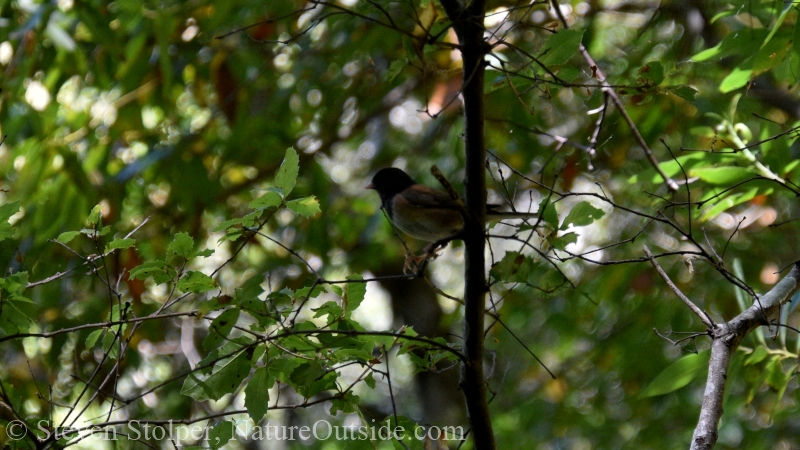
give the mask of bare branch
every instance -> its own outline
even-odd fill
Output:
[[[655,259],[646,244],[644,247],[644,252],[651,263],[674,293],[685,303],[687,307],[699,317],[708,328],[713,328],[715,325],[708,315],[693,303],[671,280]]]

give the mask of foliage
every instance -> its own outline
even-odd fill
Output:
[[[383,430],[468,429],[461,406],[443,399],[456,383],[426,384],[454,373],[460,363],[462,246],[454,242],[422,277],[433,314],[404,306],[420,293],[402,273],[404,247],[364,186],[376,169],[394,164],[433,187],[428,170],[435,163],[456,186],[463,168],[461,103],[462,65],[451,21],[438,1],[137,2],[92,0],[83,2],[4,2],[0,8],[0,64],[4,72],[0,102],[0,165],[5,174],[0,195],[0,255],[8,266],[0,280],[0,442],[34,449],[33,435],[47,443],[92,445],[85,435],[137,425],[202,431],[186,445],[239,448],[267,425],[348,426],[355,435]],[[798,259],[799,162],[797,77],[800,72],[800,14],[793,2],[629,3],[566,2],[560,6],[499,0],[487,2],[485,99],[490,203],[537,214],[535,218],[489,224],[488,385],[498,448],[685,448],[697,419],[705,375],[703,326],[655,273],[641,250],[646,242],[679,289],[716,320],[734,317],[777,281],[780,270]],[[798,297],[775,320],[787,326],[760,329],[742,342],[731,369],[719,444],[745,448],[797,448]],[[410,437],[349,440],[354,448],[429,448],[433,443]],[[284,441],[289,448],[326,448],[334,439]],[[29,438],[11,441],[12,421],[23,418]],[[120,436],[119,447],[137,448],[136,437]],[[665,444],[663,430],[681,430]],[[158,446],[158,438],[140,436],[137,440]]]

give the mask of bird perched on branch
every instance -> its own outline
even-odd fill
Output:
[[[415,238],[432,243],[425,248],[425,253],[420,259],[433,259],[437,256],[436,250],[452,240],[461,238],[464,226],[464,219],[462,215],[462,208],[448,193],[417,183],[403,170],[396,168],[385,168],[378,171],[366,187],[374,190],[379,194],[383,208],[391,221],[398,229]],[[497,221],[505,219],[534,218],[536,214],[497,211],[498,205],[487,205],[486,217],[487,221]]]

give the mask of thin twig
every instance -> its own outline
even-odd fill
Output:
[[[686,296],[682,292],[671,280],[655,259],[646,244],[644,247],[644,252],[648,259],[674,293],[685,303],[688,308],[694,312],[709,329],[713,329],[715,325],[708,315],[698,307]]]

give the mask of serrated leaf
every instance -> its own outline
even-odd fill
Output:
[[[644,398],[662,395],[669,393],[684,387],[694,380],[705,374],[710,356],[710,351],[708,350],[699,353],[687,355],[677,360],[665,369],[640,393],[639,398]]]
[[[57,237],[57,241],[63,244],[67,244],[77,236],[81,234],[81,232],[79,231],[69,231],[71,232],[66,232],[62,233]]]
[[[129,279],[137,279],[144,280],[151,276],[158,285],[172,280],[177,276],[175,269],[164,262],[164,261],[157,260],[143,263],[130,271]]]
[[[210,373],[206,371],[202,372],[194,372],[187,376],[181,390],[181,394],[188,396],[198,401],[213,400],[218,400],[223,396],[235,391],[249,372],[251,367],[251,363],[247,357],[246,352],[241,352],[236,356],[231,358],[227,358],[216,363]]]
[[[207,439],[210,449],[216,450],[221,448],[233,439],[235,431],[235,424],[231,421],[225,420],[218,423],[208,431],[208,437]]]
[[[577,242],[579,235],[573,232],[568,232],[556,238],[549,239],[551,247],[562,250],[568,245]]]
[[[175,236],[172,242],[167,246],[167,255],[170,256],[173,254],[186,258],[190,257],[194,244],[193,239],[185,232],[178,232]]]
[[[215,250],[207,248],[201,251],[196,252],[193,256],[198,257],[208,257],[214,254]]]
[[[104,330],[103,329],[99,329],[91,332],[87,337],[85,341],[86,348],[90,349],[94,347]]]
[[[321,285],[316,285],[312,292],[311,286],[307,286],[296,290],[293,297],[297,299],[315,298],[319,296],[320,294],[324,293],[324,289]]]
[[[116,239],[107,244],[105,250],[106,253],[113,250],[134,247],[136,243],[135,239]]]
[[[375,389],[376,385],[376,382],[373,376],[373,372],[370,372],[364,379],[365,383],[372,389]]]
[[[318,308],[311,308],[315,313],[313,317],[316,318],[328,315],[328,323],[332,322],[343,315],[343,311],[341,307],[337,303],[330,301],[326,302]]]
[[[549,224],[554,228],[556,228],[558,224],[558,218],[556,210],[554,205],[549,198],[545,198],[540,202],[538,211],[540,216],[543,221]]]
[[[258,367],[255,371],[252,377],[247,384],[245,391],[245,404],[248,414],[255,424],[258,424],[268,411],[269,398],[269,391],[274,384],[275,379],[269,374],[266,367]]]
[[[198,271],[189,271],[178,281],[177,286],[178,289],[184,292],[202,293],[217,288],[216,282],[210,277]]]
[[[364,299],[366,291],[366,283],[359,281],[364,279],[361,276],[356,274],[347,277],[348,280],[354,280],[353,282],[347,283],[344,296],[346,311],[351,312],[358,308]]]
[[[280,205],[282,201],[282,198],[280,194],[274,191],[267,191],[264,195],[250,202],[249,207],[255,210],[263,210],[267,209],[271,207],[276,207]]]
[[[329,411],[330,414],[334,415],[341,411],[346,414],[351,414],[356,412],[356,406],[359,402],[359,398],[351,391],[345,392],[344,398],[335,398],[331,400],[331,407]]]
[[[571,226],[575,227],[586,226],[601,218],[605,215],[604,211],[594,207],[588,202],[583,201],[572,207],[569,213],[563,222],[559,229],[564,230]]]
[[[299,157],[296,151],[290,146],[286,151],[284,159],[279,169],[275,179],[275,186],[283,190],[284,197],[288,196],[294,188],[296,184],[297,177],[299,173]]]
[[[232,308],[222,312],[221,314],[214,319],[209,327],[209,333],[203,341],[202,345],[205,350],[210,350],[216,348],[224,341],[225,341],[238,320],[240,309]]]
[[[294,200],[287,202],[286,206],[291,210],[297,214],[307,217],[315,215],[321,211],[318,200],[313,196],[303,198]]]
[[[224,221],[219,224],[212,229],[212,231],[226,231],[233,227],[245,227],[249,228],[255,226],[256,224],[255,220],[257,216],[256,213],[250,213],[240,218],[237,218]]]
[[[542,59],[542,63],[547,66],[552,65],[559,65],[564,64],[573,56],[577,54],[585,30],[573,29],[562,29],[548,38],[544,46],[547,52]]]
[[[512,282],[519,279],[526,279],[532,270],[533,260],[518,252],[507,252],[501,260],[493,265],[490,270],[490,274],[494,279]]]
[[[327,371],[316,361],[308,361],[301,364],[293,370],[289,378],[288,382],[300,394],[305,398],[309,398],[325,390],[336,388],[336,383],[337,375],[335,371]]]

